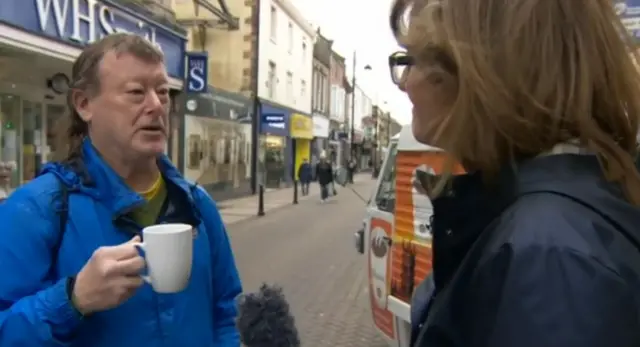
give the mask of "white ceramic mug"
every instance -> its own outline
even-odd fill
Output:
[[[147,227],[143,229],[143,242],[138,245],[144,252],[144,256],[147,266],[147,274],[141,277],[152,286],[155,292],[162,293],[174,293],[179,292],[186,288],[190,278],[192,265],[194,236],[192,226],[187,224],[160,224]]]

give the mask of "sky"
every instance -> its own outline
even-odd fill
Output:
[[[393,117],[402,124],[409,124],[411,120],[411,105],[405,94],[398,90],[397,86],[391,82],[387,60],[388,56],[399,49],[389,27],[389,12],[393,0],[290,0],[302,13],[310,21],[320,27],[321,34],[329,39],[334,40],[334,50],[346,58],[349,77],[353,73],[353,53],[356,52],[356,81],[372,100],[374,104],[382,105],[385,101],[387,106],[382,106],[383,110],[390,111]],[[364,69],[367,64],[373,69],[368,72]]]

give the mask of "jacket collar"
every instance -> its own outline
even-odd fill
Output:
[[[103,205],[115,215],[123,214],[144,202],[143,198],[129,187],[124,181],[104,160],[94,147],[90,139],[87,137],[83,140],[81,160],[70,164],[50,163],[46,164],[42,173],[52,172],[71,190],[80,192],[100,201]],[[166,155],[160,155],[157,160],[158,166],[162,175],[167,182],[176,186],[186,195],[190,203],[194,205],[194,198],[192,192],[193,185],[186,181],[172,164]]]
[[[448,190],[432,201],[434,216],[432,224],[433,240],[434,277],[437,289],[446,285],[468,251],[483,231],[518,197],[531,192],[540,191],[555,191],[559,187],[573,185],[568,194],[578,194],[580,190],[590,192],[589,185],[595,181],[594,172],[599,172],[597,159],[583,148],[572,142],[557,145],[551,150],[531,159],[507,166],[501,171],[493,184],[486,183],[481,172],[474,172],[454,177]]]

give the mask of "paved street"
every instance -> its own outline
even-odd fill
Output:
[[[368,308],[367,275],[364,265],[364,256],[357,253],[353,245],[353,232],[360,226],[364,213],[364,203],[348,188],[340,188],[338,196],[322,205],[315,196],[301,201],[299,205],[291,205],[266,212],[266,216],[233,223],[228,228],[242,280],[246,291],[256,291],[263,281],[281,285],[291,305],[301,337],[303,346],[316,347],[326,346],[381,347],[386,345],[373,331],[371,315]],[[374,185],[374,180],[361,178],[356,181],[355,188],[362,196],[368,198]]]

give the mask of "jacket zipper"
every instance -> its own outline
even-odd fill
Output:
[[[142,232],[143,228],[137,223],[126,215],[139,206],[135,206],[124,211],[116,216],[113,221],[115,225],[122,228],[126,231],[139,236],[142,238]],[[158,294],[152,289],[152,296],[153,304],[155,308],[156,322],[158,332],[160,333],[162,346],[165,344],[166,338],[162,325],[161,321],[160,302]],[[159,217],[156,222],[156,224],[161,224],[163,218]]]

